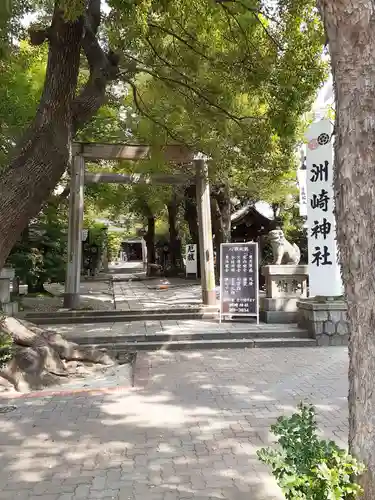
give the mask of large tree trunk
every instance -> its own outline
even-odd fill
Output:
[[[61,12],[56,8],[54,16],[54,28],[49,42],[50,46],[44,91],[36,117],[19,148],[16,156],[8,168],[0,177],[0,233],[7,236],[0,239],[0,269],[16,240],[16,239],[28,222],[29,218],[37,214],[43,202],[55,186],[69,161],[72,135],[72,104],[74,99],[79,68],[81,40],[83,32],[83,19],[68,23],[63,21]]]
[[[222,220],[222,216],[217,199],[211,194],[211,209],[212,227],[212,231],[214,235],[214,246],[216,255],[215,264],[215,275],[216,283],[219,284],[220,264],[220,248],[222,243],[224,243],[224,237]]]
[[[68,377],[75,374],[76,364],[68,362],[79,361],[113,366],[114,362],[107,353],[95,348],[83,346],[67,341],[60,335],[52,331],[42,329],[31,323],[13,318],[3,318],[0,322],[0,331],[11,336],[14,344],[14,355],[11,361],[0,367],[0,377],[10,382],[17,391],[24,392],[45,387],[45,386],[58,384],[62,377]]]
[[[231,241],[231,204],[229,187],[226,183],[218,187],[213,188],[211,196],[212,229],[215,236],[216,263],[215,268],[215,274],[217,282],[219,281],[220,271],[220,249],[222,243],[227,243]]]
[[[9,253],[19,235],[30,219],[36,215],[71,161],[71,143],[75,133],[89,119],[94,115],[104,101],[106,84],[117,76],[117,59],[104,53],[95,37],[100,21],[100,0],[89,0],[87,14],[72,22],[66,21],[62,11],[56,6],[50,29],[32,33],[31,42],[38,45],[48,39],[49,53],[44,89],[36,116],[17,149],[13,160],[9,166],[0,176],[0,234],[4,237],[0,238],[0,269],[2,268]],[[76,98],[76,90],[79,70],[81,47],[84,51],[90,68],[90,78],[82,93]]]
[[[178,224],[178,212],[180,201],[177,194],[173,192],[172,198],[167,206],[169,227],[170,245],[171,266],[170,275],[177,276],[180,272],[181,274],[182,266],[181,242]]]
[[[227,243],[231,242],[231,205],[230,190],[227,183],[221,186],[219,191],[216,197],[218,202],[219,207],[221,214],[222,227],[223,237],[223,242]]]
[[[375,136],[374,132],[375,100],[375,14],[373,2],[366,0],[342,0],[333,2],[329,0],[318,0],[328,37],[336,95],[335,158],[335,182],[337,233],[347,303],[350,336],[349,341],[349,444],[351,452],[366,463],[367,469],[360,481],[365,491],[364,500],[375,500],[375,390],[375,311],[375,205],[374,200],[375,178]]]
[[[192,243],[197,245],[197,264],[198,276],[200,279],[200,262],[199,241],[199,237],[198,218],[196,200],[196,186],[191,184],[185,191],[185,203],[184,218],[188,224],[191,241]]]

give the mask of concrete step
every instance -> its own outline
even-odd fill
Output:
[[[163,343],[170,342],[201,341],[205,340],[209,341],[218,340],[241,340],[272,339],[276,338],[281,339],[309,339],[308,332],[295,326],[282,325],[278,328],[256,327],[250,325],[245,329],[235,329],[228,331],[211,330],[186,332],[182,330],[171,333],[165,333],[161,332],[145,334],[130,333],[101,335],[94,334],[85,336],[74,334],[64,333],[64,337],[80,344],[92,344],[110,346],[110,345],[125,344],[129,342],[138,343],[147,342],[158,342]]]
[[[170,309],[133,311],[64,311],[52,313],[27,313],[19,316],[30,322],[41,325],[85,323],[128,322],[136,321],[159,320],[205,320],[218,318],[218,310],[215,308],[209,308],[205,309],[201,308],[182,309],[170,307]]]
[[[178,313],[189,312],[214,311],[219,311],[218,307],[209,306],[175,307],[172,306],[167,308],[166,307],[145,309],[138,310],[134,309],[130,310],[87,310],[83,309],[79,310],[62,310],[51,312],[26,312],[25,315],[30,318],[41,317],[51,317],[58,316],[67,317],[71,316],[80,317],[92,316],[95,317],[104,315],[105,316],[117,316],[137,314],[161,314],[168,313],[172,311]]]
[[[214,349],[228,349],[251,348],[270,348],[287,347],[291,348],[298,347],[316,347],[316,343],[314,339],[300,338],[280,338],[236,339],[224,338],[226,339],[176,340],[172,340],[167,342],[153,341],[136,342],[130,341],[125,343],[111,344],[94,344],[96,347],[105,348],[115,353],[118,359],[127,352],[142,351],[169,350],[191,350]]]

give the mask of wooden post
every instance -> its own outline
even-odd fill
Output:
[[[82,156],[76,155],[73,159],[70,184],[69,220],[68,225],[68,259],[66,273],[64,300],[64,308],[77,309],[80,304],[80,283],[82,250],[82,237],[84,204],[84,176],[85,162]]]
[[[197,208],[199,229],[199,246],[201,274],[202,299],[204,305],[216,305],[216,294],[212,236],[210,194],[207,164],[203,159],[194,160],[196,171]]]

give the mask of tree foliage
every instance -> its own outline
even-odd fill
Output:
[[[47,204],[36,220],[32,221],[22,234],[20,240],[13,248],[8,260],[8,264],[15,268],[16,274],[23,283],[27,284],[29,293],[38,292],[44,292],[44,284],[50,282],[63,282],[65,278],[67,243],[67,215],[64,209],[58,209],[52,204]]]
[[[149,162],[92,165],[87,168],[132,173],[172,172],[176,167],[165,163],[157,152],[159,146],[171,141],[187,144],[194,150],[206,153],[211,159],[210,175],[213,183],[225,181],[231,194],[244,199],[262,199],[283,204],[287,189],[293,190],[289,179],[294,167],[293,149],[300,131],[302,113],[308,109],[327,68],[321,60],[322,30],[312,3],[297,0],[277,1],[272,9],[252,0],[234,1],[181,1],[173,2],[152,0],[139,2],[109,2],[110,13],[104,17],[99,33],[105,51],[110,46],[121,58],[121,73],[115,84],[107,84],[107,101],[93,118],[77,130],[77,140],[111,142],[126,141],[150,143],[154,152]],[[2,163],[6,162],[10,150],[19,137],[23,125],[31,122],[41,96],[47,56],[47,45],[33,47],[23,41],[15,45],[7,34],[7,56],[4,65],[5,72],[0,89],[4,98],[0,102]],[[94,213],[99,210],[113,216],[134,213],[146,222],[151,217],[159,216],[166,220],[166,207],[174,195],[172,188],[149,185],[99,185],[86,187],[87,212]],[[17,3],[4,21],[10,32],[22,39],[24,32],[20,24],[21,16],[28,12],[34,16],[32,42],[40,44],[53,14],[53,2],[31,1],[22,5]],[[93,75],[93,65],[86,50],[87,60],[81,62],[76,91],[77,95],[89,86]],[[82,1],[59,3],[65,10],[65,20],[74,19],[82,8]],[[87,12],[96,23],[97,10],[92,9]],[[92,0],[89,7],[99,3]]]
[[[34,48],[28,43],[24,41],[3,59],[0,59],[0,69],[1,73],[0,86],[0,170],[9,160],[9,155],[22,134],[25,128],[32,120],[35,115],[42,89],[45,75],[45,68],[47,56],[47,52],[45,47]]]
[[[138,70],[137,77],[132,83],[132,92],[136,108],[156,122],[154,133],[162,142],[168,137],[188,144],[197,151],[203,151],[225,168],[225,163],[235,160],[246,170],[260,171],[264,168],[277,172],[289,166],[302,113],[309,109],[317,88],[324,78],[326,68],[320,57],[322,48],[323,32],[312,2],[276,2],[276,7],[271,14],[257,2],[249,1],[186,2],[182,0],[177,2],[149,2],[133,3],[118,16],[115,2],[109,33],[112,44],[122,50],[128,59],[134,61]],[[136,132],[142,136],[145,126],[141,123]]]

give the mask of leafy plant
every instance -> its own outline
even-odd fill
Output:
[[[361,486],[353,482],[353,478],[364,472],[364,466],[333,442],[319,439],[317,435],[317,426],[314,407],[301,403],[298,407],[298,412],[289,417],[279,417],[276,424],[271,426],[271,430],[278,438],[279,449],[263,448],[257,453],[260,460],[270,466],[275,477],[287,500],[303,499],[308,500],[352,500],[358,497],[362,492]]]
[[[108,257],[109,261],[114,261],[117,257],[121,248],[121,244],[124,239],[126,233],[125,232],[109,232],[108,235]]]
[[[0,331],[0,369],[9,361],[12,359],[13,355],[13,343],[12,338],[8,335]]]
[[[29,293],[45,293],[44,287],[44,283],[49,282],[63,282],[65,278],[66,254],[67,247],[66,226],[65,218],[56,207],[48,203],[40,213],[38,218],[23,231],[21,238],[13,248],[7,262],[14,267],[17,275],[21,281],[27,284]]]
[[[9,361],[13,358],[13,341],[11,336],[1,330],[1,323],[4,317],[3,313],[0,310],[0,369]]]

